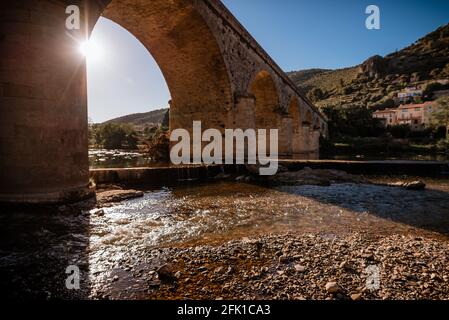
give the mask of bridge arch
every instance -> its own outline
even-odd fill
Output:
[[[0,180],[11,182],[0,187],[0,198],[13,202],[56,202],[82,198],[90,194],[87,133],[87,95],[85,59],[79,54],[78,45],[87,38],[101,14],[128,30],[145,46],[159,65],[171,93],[170,128],[191,129],[193,120],[201,120],[204,127],[221,129],[229,126],[230,112],[233,108],[233,96],[227,69],[216,38],[198,10],[196,1],[176,0],[163,0],[141,1],[136,0],[80,1],[81,29],[68,31],[66,27],[66,1],[48,0],[39,2],[24,0],[5,2],[0,5],[2,23],[0,27],[0,54],[3,60],[0,69],[0,96],[5,105],[0,127],[0,136],[6,143],[1,146],[2,169]]]
[[[288,153],[291,148],[289,133],[292,120],[287,113],[289,98],[293,92],[297,96],[302,108],[312,114],[320,113],[308,100],[301,96],[294,84],[219,0],[120,0],[72,1],[81,8],[81,30],[68,31],[66,25],[68,0],[57,0],[22,0],[0,2],[0,55],[2,59],[0,66],[0,101],[2,105],[2,116],[0,120],[0,162],[2,166],[0,180],[10,182],[0,186],[0,201],[16,202],[57,202],[80,198],[93,193],[88,189],[89,171],[87,143],[87,99],[85,62],[79,53],[74,38],[84,42],[101,14],[128,30],[145,46],[159,65],[171,93],[170,128],[191,129],[193,120],[201,120],[204,127],[221,129],[234,127],[262,129],[279,129],[279,153]],[[314,143],[303,142],[305,152],[317,150],[317,138],[309,134],[303,136]],[[312,120],[303,110],[300,119],[304,121],[303,132],[311,130]]]
[[[294,96],[291,100],[288,109],[288,114],[292,120],[291,129],[292,134],[291,139],[291,150],[293,154],[300,153],[301,149],[301,133],[302,127],[300,110],[298,100],[298,98]]]
[[[254,110],[255,118],[255,125],[256,129],[272,129],[279,122],[280,115],[277,111],[279,104],[279,97],[277,88],[273,79],[269,72],[262,70],[256,74],[251,83],[248,91],[255,97],[255,106]]]
[[[256,74],[252,81],[248,90],[250,94],[254,96],[254,121],[256,130],[262,129],[266,129],[267,151],[269,151],[269,143],[270,129],[277,129],[281,123],[281,116],[278,112],[279,104],[279,96],[277,88],[273,78],[269,72],[262,70]],[[281,149],[280,145],[278,149]],[[281,144],[280,140],[279,144]]]
[[[194,6],[193,1],[177,0],[168,1],[164,0],[141,1],[135,0],[111,0],[103,11],[104,16],[119,24],[133,34],[148,50],[158,64],[165,78],[171,94],[170,117],[170,129],[183,128],[191,128],[193,120],[201,120],[203,127],[220,129],[229,126],[229,113],[233,105],[233,95],[226,65],[216,39],[206,22]]]
[[[312,113],[310,109],[307,109],[306,111],[306,115],[304,120],[303,122],[304,126],[306,126],[310,128],[313,126],[313,117]]]

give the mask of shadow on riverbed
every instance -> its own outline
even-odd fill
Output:
[[[449,184],[438,182],[438,189],[431,187],[424,191],[411,191],[400,188],[366,184],[335,184],[328,187],[310,186],[283,186],[272,188],[255,184],[225,181],[168,189],[148,190],[142,198],[134,199],[104,209],[102,214],[89,214],[89,207],[81,208],[70,206],[20,209],[3,207],[0,217],[0,284],[2,297],[42,299],[52,298],[73,299],[86,298],[114,282],[112,270],[119,265],[135,265],[135,261],[143,261],[148,250],[170,245],[184,245],[196,242],[210,244],[215,240],[226,242],[233,239],[273,233],[291,232],[297,234],[323,232],[355,231],[360,232],[367,230],[372,234],[408,232],[411,227],[435,232],[449,237]],[[81,272],[80,290],[68,290],[65,284],[67,277],[66,268],[71,265],[79,267]],[[121,290],[130,287],[126,280]]]
[[[3,208],[0,217],[0,231],[1,235],[0,248],[0,284],[1,292],[0,297],[18,299],[82,299],[88,297],[90,288],[88,276],[89,267],[87,251],[89,247],[89,215],[83,214],[81,209],[63,206],[58,209],[57,207]],[[80,290],[67,290],[66,285],[66,279],[71,274],[66,274],[66,269],[72,265],[77,266],[80,271]]]
[[[445,190],[449,188],[449,183],[443,190],[431,189],[420,191],[405,190],[404,188],[386,186],[371,184],[337,184],[326,187],[316,186],[283,186],[275,188],[279,191],[312,199],[322,203],[333,205],[360,214],[367,214],[391,221],[430,231],[439,233],[445,236],[449,236],[449,193]]]

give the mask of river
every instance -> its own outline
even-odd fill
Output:
[[[152,167],[169,166],[169,163],[155,163],[145,155],[136,151],[116,150],[92,149],[89,152],[89,164],[91,169],[108,168],[121,168],[144,167]],[[384,160],[402,160],[425,161],[449,161],[448,155],[440,154],[383,154],[381,153],[377,155],[371,155],[355,154],[327,156],[321,157],[322,160],[353,160],[357,161]],[[304,156],[299,156],[300,160]]]
[[[110,285],[110,278],[118,272],[112,270],[135,270],[135,266],[146,261],[146,254],[152,250],[171,247],[188,247],[204,245],[216,245],[241,238],[273,234],[320,234],[331,237],[357,232],[369,235],[410,234],[427,236],[439,239],[447,239],[449,234],[449,182],[443,179],[426,179],[429,189],[419,192],[379,185],[363,184],[336,184],[329,187],[309,186],[284,186],[270,188],[259,185],[228,181],[182,187],[146,190],[143,198],[131,200],[98,211],[91,211],[89,207],[82,208],[67,206],[16,209],[10,208],[0,216],[2,240],[0,246],[0,271],[3,275],[1,282],[5,290],[14,290],[18,296],[45,297],[95,297],[97,290],[102,290]],[[65,275],[65,268],[69,265],[75,265],[85,272],[83,291],[67,292],[62,285]],[[396,180],[389,177],[376,177],[376,181],[387,182]],[[131,285],[125,281],[120,286]]]

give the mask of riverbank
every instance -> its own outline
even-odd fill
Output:
[[[358,233],[353,233],[343,236],[322,234],[284,235],[270,235],[227,242],[219,246],[201,246],[159,249],[148,252],[138,259],[146,262],[138,267],[132,267],[132,261],[115,269],[112,275],[113,283],[106,289],[101,285],[94,287],[93,298],[124,299],[143,299],[218,300],[292,299],[297,300],[309,299],[320,300],[339,299],[354,300],[377,299],[449,299],[449,241],[412,236],[393,235],[385,237],[368,237]]]
[[[0,217],[0,284],[4,297],[43,299],[286,299],[449,299],[447,277],[449,233],[449,184],[446,178],[422,178],[427,188],[416,191],[395,184],[398,180],[387,176],[363,178],[332,171],[306,169],[303,173],[284,176],[275,185],[244,182],[248,176],[229,177],[225,180],[215,179],[207,182],[171,187],[128,190],[119,186],[102,186],[97,195],[98,202],[91,200],[79,204],[43,207],[7,208]],[[80,290],[66,290],[67,266],[77,266],[80,270]],[[374,290],[367,287],[367,281],[373,265],[379,273],[380,286]],[[414,181],[417,177],[401,177],[401,181]],[[330,181],[322,184],[323,175]],[[296,185],[305,180],[309,185]]]
[[[168,166],[156,167],[94,169],[90,170],[90,177],[98,184],[108,184],[121,183],[133,185],[144,185],[158,187],[188,184],[195,182],[213,181],[219,178],[243,177],[251,173],[251,168],[256,168],[252,173],[256,180],[258,175],[258,167],[254,166],[236,165],[194,165],[174,166],[166,165]],[[278,172],[290,171],[294,172],[299,170],[312,169],[340,170],[349,173],[361,175],[390,175],[394,176],[409,175],[428,177],[443,177],[449,175],[449,162],[429,161],[358,161],[336,160],[306,160],[284,159],[278,161],[279,168]]]
[[[397,139],[377,137],[345,137],[347,138],[331,142],[327,141],[322,143],[322,150],[321,159],[350,160],[395,160],[418,161],[449,161],[449,151],[447,143],[442,140],[437,141],[428,139]]]
[[[95,247],[104,248],[105,243],[122,253],[119,260],[106,262],[104,256],[94,261],[99,270],[92,270],[94,274],[102,274],[102,270],[109,270],[106,277],[92,277],[92,299],[175,299],[180,300],[225,299],[316,299],[320,300],[427,299],[449,299],[449,196],[449,185],[446,180],[424,179],[428,186],[427,190],[416,191],[396,186],[390,178],[384,176],[367,179],[349,175],[344,177],[352,182],[335,182],[330,186],[305,186],[285,185],[269,188],[244,183],[222,182],[176,191],[176,198],[182,198],[182,202],[168,203],[167,193],[147,199],[153,203],[153,210],[165,217],[164,210],[178,213],[169,222],[164,218],[139,223],[128,220],[124,214],[128,209],[106,209],[105,216],[98,219],[97,232],[102,233],[100,226],[130,226],[95,241]],[[153,232],[137,236],[141,229],[138,224],[152,225]],[[129,249],[128,234],[137,241],[130,247],[149,248],[135,251]],[[166,204],[163,209],[154,203],[155,198]],[[322,172],[314,170],[307,175],[319,176]],[[173,237],[167,236],[165,225]],[[126,253],[118,248],[126,245]],[[163,245],[157,245],[161,238]]]

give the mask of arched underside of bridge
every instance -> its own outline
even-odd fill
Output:
[[[9,34],[2,43],[2,116],[1,130],[2,144],[2,181],[9,181],[8,185],[3,184],[0,190],[1,198],[9,200],[38,202],[80,197],[88,191],[87,102],[85,64],[78,52],[78,42],[66,35],[65,20],[65,3],[56,1],[20,1],[18,5],[4,6],[2,13],[2,31]],[[89,33],[102,13],[131,32],[148,49],[159,65],[172,95],[170,122],[171,129],[182,128],[191,129],[193,120],[200,120],[205,128],[224,128],[228,126],[229,112],[232,108],[233,98],[226,67],[215,38],[201,16],[195,9],[191,1],[177,1],[155,0],[148,2],[132,0],[113,0],[105,8],[83,7],[82,14],[89,17],[89,24],[85,26]],[[79,32],[78,41],[84,40],[88,36]],[[31,7],[32,18],[27,16]]]
[[[291,131],[292,131],[291,142],[291,150],[293,154],[299,154],[301,151],[301,132],[302,128],[301,123],[301,119],[299,105],[297,97],[293,97],[289,105],[288,112],[292,120]]]
[[[255,101],[255,106],[254,110],[255,118],[255,127],[259,129],[268,129],[273,128],[275,124],[279,121],[280,115],[276,111],[276,109],[279,104],[278,92],[274,82],[270,74],[265,71],[261,71],[255,77],[249,89],[249,92],[254,95]]]
[[[255,128],[260,129],[265,129],[266,131],[267,151],[270,151],[269,145],[270,139],[270,129],[274,128],[278,128],[281,123],[281,117],[277,110],[279,103],[278,91],[271,75],[266,71],[262,71],[257,73],[250,86],[249,91],[254,97],[254,108]]]
[[[232,92],[226,66],[216,39],[202,17],[196,10],[191,1],[178,1],[154,0],[150,2],[131,0],[114,0],[109,3],[104,11],[103,15],[124,27],[140,40],[157,62],[165,78],[172,96],[172,102],[170,106],[170,129],[183,128],[190,128],[193,120],[201,120],[204,127],[211,128],[224,128],[229,126],[229,112],[232,108],[233,102]]]
[[[78,51],[79,41],[85,40],[101,14],[124,27],[140,40],[156,60],[165,78],[171,93],[170,128],[191,129],[193,120],[201,120],[204,128],[279,128],[280,150],[281,155],[293,152],[291,140],[298,129],[302,134],[298,140],[310,139],[314,124],[310,111],[309,125],[303,126],[294,110],[299,110],[298,102],[288,110],[282,112],[279,76],[275,82],[276,72],[263,71],[253,76],[251,67],[238,73],[229,61],[254,66],[264,62],[251,54],[243,55],[242,48],[250,49],[246,43],[237,50],[226,44],[225,34],[230,28],[211,28],[211,20],[221,24],[223,17],[204,17],[206,10],[205,3],[218,3],[218,0],[151,0],[73,1],[81,6],[82,31],[67,31],[65,23],[67,1],[47,0],[40,1],[19,0],[0,3],[0,93],[2,116],[0,120],[0,157],[2,168],[0,175],[0,191],[0,201],[19,202],[57,202],[81,198],[89,194],[88,182],[89,178],[87,135],[87,102],[85,61]],[[253,79],[249,89],[241,86],[246,75]],[[306,150],[311,145],[302,141],[297,148]],[[213,10],[206,14],[214,15]]]

